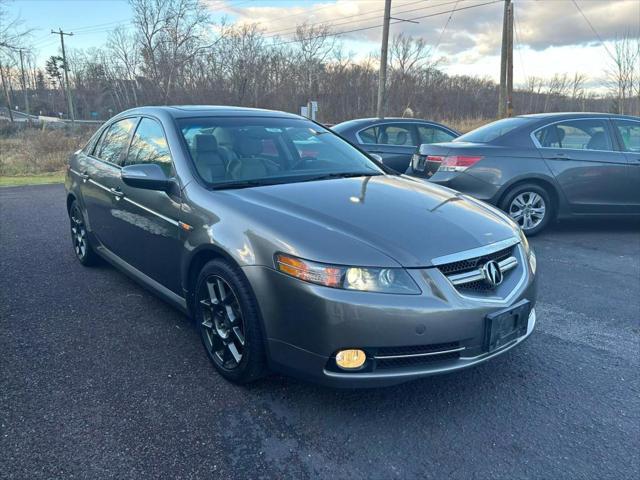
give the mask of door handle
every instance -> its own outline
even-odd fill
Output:
[[[558,160],[569,160],[572,158],[568,155],[569,154],[557,152],[559,153],[555,153],[554,156],[551,157],[551,159]]]
[[[90,179],[90,175],[85,172],[83,172],[79,173],[79,175],[82,179],[85,182]]]
[[[110,193],[118,200],[124,197],[125,194],[123,192],[116,188],[110,188]]]

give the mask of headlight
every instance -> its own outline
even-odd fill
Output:
[[[527,257],[532,273],[536,274],[537,263],[537,259],[534,251],[530,246],[528,241],[523,231],[520,229],[519,231],[521,244]]]
[[[406,294],[420,294],[421,290],[406,271],[401,268],[368,268],[330,265],[306,260],[283,254],[275,254],[275,264],[277,270],[299,279],[313,283],[333,288],[383,293]]]

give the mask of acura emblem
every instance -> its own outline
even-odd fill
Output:
[[[498,263],[493,260],[486,262],[482,269],[484,276],[486,282],[493,287],[495,287],[501,284],[503,280],[503,274]]]

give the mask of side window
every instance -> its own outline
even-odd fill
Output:
[[[375,144],[379,142],[377,141],[379,128],[377,127],[371,127],[362,131],[358,134],[362,143],[367,144]]]
[[[449,132],[434,126],[424,125],[418,125],[418,130],[421,144],[429,144],[434,143],[449,142],[453,140],[456,136]]]
[[[613,150],[611,139],[607,129],[606,121],[597,119],[587,120],[573,120],[550,125],[535,132],[535,136],[542,147],[585,150]]]
[[[614,120],[614,125],[620,134],[623,144],[625,150],[631,152],[640,152],[640,122],[628,120]]]
[[[82,152],[86,155],[92,155],[95,148],[101,137],[104,132],[100,127],[90,138],[82,149]]]
[[[392,145],[399,146],[417,146],[417,139],[414,132],[413,126],[409,124],[384,124],[369,128],[360,132],[359,135],[363,143],[368,144]]]
[[[131,130],[135,127],[136,119],[128,118],[119,121],[111,125],[105,133],[95,151],[95,156],[105,161],[115,164],[120,164],[120,158],[123,152],[126,148]]]
[[[394,125],[389,125],[384,128],[387,140],[386,144],[401,146],[417,146],[418,143],[415,137],[415,131],[411,125],[400,125],[392,124]]]
[[[171,158],[165,136],[162,127],[157,121],[147,118],[142,118],[135,132],[125,161],[125,165],[153,163],[159,165],[168,176],[173,175]]]

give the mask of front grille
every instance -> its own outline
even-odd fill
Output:
[[[487,271],[484,267],[488,262],[493,261],[497,262],[499,271],[504,279],[508,272],[516,268],[518,264],[515,250],[517,245],[510,245],[508,247],[489,253],[436,266],[449,280],[459,292],[474,294],[472,293],[482,294],[496,288],[497,284],[491,282],[487,275]]]
[[[457,348],[459,347],[459,342],[451,342],[449,343],[433,344],[429,345],[417,346],[389,347],[383,347],[376,349],[376,356],[387,356],[410,355],[425,353],[430,353],[440,351],[444,351]]]
[[[384,347],[376,349],[375,358],[375,364],[374,369],[386,369],[412,367],[430,364],[443,361],[460,358],[460,351],[450,351],[460,349],[460,342],[451,342],[445,343],[417,346],[391,347]]]
[[[438,355],[415,357],[394,358],[386,359],[376,359],[376,369],[386,369],[405,368],[431,364],[448,360],[458,359],[460,356],[460,352],[451,352]]]
[[[492,259],[499,262],[512,256],[515,246],[512,246],[492,253],[476,257],[462,260],[438,266],[438,268],[444,275],[448,276],[456,274],[463,273],[476,269]]]

